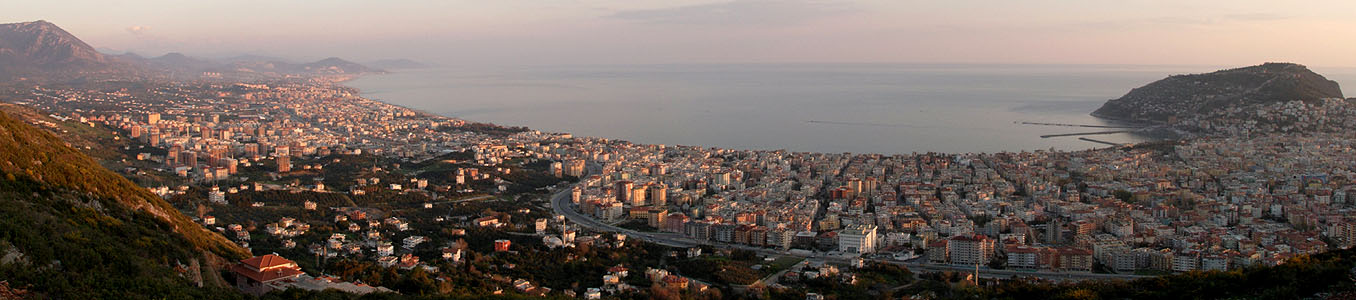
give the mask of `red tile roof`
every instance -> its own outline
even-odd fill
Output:
[[[268,282],[280,279],[291,278],[303,274],[299,267],[296,267],[294,262],[280,256],[271,254],[244,259],[238,264],[231,267],[231,271],[259,282]]]
[[[266,255],[253,257],[248,259],[242,260],[241,263],[260,270],[267,269],[267,268],[281,266],[290,264],[294,264],[294,262],[275,254],[268,254]]]

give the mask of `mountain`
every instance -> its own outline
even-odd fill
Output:
[[[331,57],[314,62],[298,65],[302,70],[309,73],[330,74],[351,74],[374,73],[382,73],[386,71],[369,67],[335,57]]]
[[[173,52],[162,56],[148,59],[143,61],[153,68],[162,72],[174,72],[173,74],[183,77],[187,76],[191,77],[199,75],[201,72],[216,71],[220,71],[228,67],[224,64],[209,60],[196,58],[187,56],[181,53]]]
[[[276,60],[270,60],[266,61],[260,60],[233,59],[230,65],[234,70],[242,72],[261,73],[284,75],[300,75],[315,76],[338,75],[352,75],[372,73],[383,73],[387,71],[366,66],[335,57],[331,57],[314,62],[297,64]]]
[[[99,69],[107,66],[109,62],[107,58],[92,47],[61,28],[47,21],[35,21],[19,23],[0,24],[0,75],[36,71],[48,72],[57,71],[84,71],[88,69]]]
[[[248,62],[254,62],[277,61],[285,61],[285,59],[276,57],[248,54],[243,55],[235,56],[223,59],[221,60],[227,63]]]
[[[125,53],[108,56],[110,58],[114,60],[119,60],[138,63],[144,63],[148,59],[138,54],[131,52],[127,52]]]
[[[95,47],[96,51],[102,54],[109,55],[113,55],[126,54],[130,52],[128,52],[105,47]]]
[[[417,69],[430,67],[430,65],[407,59],[384,59],[382,60],[378,60],[365,63],[366,65],[371,67],[389,70],[410,69]]]
[[[212,65],[214,64],[206,60],[193,58],[177,52],[172,52],[159,57],[151,58],[151,61],[161,64],[179,66],[189,66]]]
[[[1099,117],[1138,121],[1163,122],[1214,113],[1224,108],[1241,108],[1253,105],[1293,101],[1297,100],[1307,103],[1316,103],[1328,99],[1341,99],[1343,96],[1337,82],[1329,80],[1301,65],[1290,63],[1267,63],[1260,65],[1219,71],[1203,74],[1175,75],[1132,90],[1121,98],[1110,100],[1092,114]]]
[[[309,77],[313,76],[354,75],[369,73],[381,73],[385,71],[333,57],[314,62],[299,64],[284,62],[275,58],[259,56],[239,56],[220,61],[192,57],[179,53],[170,53],[156,58],[147,58],[131,53],[107,56],[56,25],[46,21],[33,21],[20,23],[0,24],[0,79],[11,78],[25,78],[39,80],[63,80],[80,79],[93,75],[100,75],[125,79],[131,77],[150,78],[251,80],[296,76]]]
[[[248,251],[195,223],[157,196],[110,171],[48,132],[34,127],[8,113],[0,112],[0,278],[5,278],[10,285],[53,298],[95,299],[108,298],[187,298],[231,296],[218,268],[230,260],[249,256]]]
[[[17,62],[40,66],[81,65],[92,65],[103,64],[107,62],[104,56],[92,47],[61,28],[47,21],[36,21],[19,23],[0,24],[0,54],[7,62]]]

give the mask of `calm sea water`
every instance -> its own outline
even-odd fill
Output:
[[[1112,129],[1024,125],[1020,121],[1098,125],[1118,124],[1087,115],[1108,99],[1116,98],[1137,87],[1172,74],[1210,72],[1221,67],[1198,66],[928,65],[769,64],[765,65],[674,65],[469,68],[439,68],[401,71],[385,75],[369,76],[346,83],[361,90],[366,97],[433,113],[475,121],[655,144],[701,145],[743,149],[784,149],[795,151],[876,153],[947,152],[987,152],[1047,149],[1077,150],[1107,146],[1070,137],[1041,138],[1050,134],[1103,131]],[[1087,137],[1118,143],[1147,141],[1151,138],[1123,133]],[[1356,79],[1356,70],[1344,69],[1337,71],[1314,69],[1342,83]]]

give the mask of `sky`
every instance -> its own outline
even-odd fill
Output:
[[[1330,67],[1356,67],[1356,0],[1281,1],[1227,0],[1162,1],[1110,0],[1035,0],[1021,1],[939,0],[866,0],[848,1],[818,0],[553,0],[303,1],[299,0],[171,1],[102,0],[98,1],[6,0],[0,3],[5,23],[48,19],[98,48],[154,56],[173,51],[206,58],[253,54],[301,60],[335,56],[361,61],[390,58],[405,58],[445,65],[664,64],[693,63],[983,63],[1034,64],[1254,65],[1269,60]]]

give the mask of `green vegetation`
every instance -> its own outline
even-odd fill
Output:
[[[763,265],[763,261],[756,253],[746,250],[732,250],[729,255],[707,255],[696,258],[679,261],[674,264],[682,275],[693,277],[713,284],[726,285],[749,285],[761,280],[765,277],[787,267],[794,262],[782,261],[775,261],[770,265]],[[759,268],[755,269],[756,264]]]
[[[29,126],[5,114],[0,113],[0,160],[5,161],[0,166],[0,172],[5,174],[5,179],[25,178],[52,186],[96,195],[103,206],[121,205],[130,209],[144,211],[169,224],[169,229],[182,235],[192,245],[229,258],[240,258],[250,255],[247,251],[237,246],[219,235],[207,231],[173,208],[169,203],[122,177],[104,168],[83,153],[71,148],[50,133]]]
[[[1114,197],[1120,201],[1133,204],[1133,193],[1126,190],[1117,190],[1113,192]]]
[[[635,220],[630,220],[617,224],[618,227],[628,229],[644,232],[658,232],[658,229],[648,225],[648,221],[644,219],[633,219]]]
[[[157,155],[165,155],[165,150],[147,145],[126,136],[126,132],[104,125],[91,125],[92,123],[82,123],[77,120],[59,120],[31,108],[10,104],[0,103],[0,110],[19,120],[41,124],[39,127],[54,135],[67,145],[78,150],[91,157],[109,170],[114,170],[140,186],[172,186],[183,184],[186,180],[168,172],[156,171],[161,165],[156,162],[137,160],[136,156],[140,153],[149,153]]]
[[[855,280],[845,280],[835,277],[809,279],[802,282],[803,286],[796,288],[769,291],[768,298],[775,299],[804,299],[804,295],[809,292],[819,293],[829,299],[894,299],[911,294],[900,292],[900,288],[914,282],[912,273],[904,267],[892,264],[870,263],[863,268],[847,271],[855,275]]]
[[[248,254],[245,250],[192,222],[163,200],[94,162],[91,158],[68,146],[50,133],[34,128],[0,112],[0,240],[0,275],[13,287],[26,289],[39,295],[71,299],[204,298],[237,297],[221,278],[217,266]]]
[[[244,296],[235,292],[222,281],[213,264],[222,259],[209,253],[205,255],[182,236],[173,232],[170,224],[143,211],[133,210],[117,205],[108,205],[111,201],[7,173],[0,181],[0,241],[0,251],[5,258],[0,265],[0,278],[8,280],[11,286],[24,288],[40,295],[70,299],[223,298]],[[205,288],[195,287],[194,279],[204,281]]]

